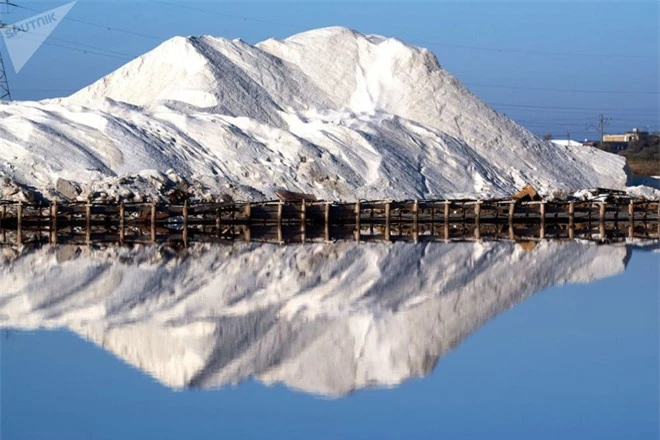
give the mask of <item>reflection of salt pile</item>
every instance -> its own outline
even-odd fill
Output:
[[[153,168],[162,174],[172,168],[185,179],[199,181],[216,194],[226,192],[238,197],[273,197],[277,187],[314,194],[327,199],[429,198],[508,195],[530,182],[544,194],[556,187],[573,190],[589,187],[621,188],[626,185],[625,159],[592,148],[556,146],[543,141],[482,103],[441,67],[432,52],[391,39],[367,35],[336,27],[305,32],[282,41],[271,39],[253,46],[242,41],[208,37],[174,38],[68,98],[53,101],[0,104],[0,133],[4,161],[0,161],[0,172],[18,182],[48,191],[61,178],[90,184],[104,194],[109,190],[100,181]]]
[[[528,253],[513,244],[355,244],[288,246],[193,247],[193,256],[180,260],[157,248],[95,250],[71,247],[45,248],[0,267],[0,313],[3,317],[2,326],[26,329],[66,326],[172,387],[216,387],[254,377],[266,383],[283,382],[292,387],[326,395],[340,395],[369,386],[392,386],[410,377],[427,374],[441,356],[492,317],[545,287],[568,282],[585,282],[623,272],[628,256],[627,248],[570,243],[543,243]]]

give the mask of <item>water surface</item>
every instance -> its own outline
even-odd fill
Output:
[[[522,246],[514,243],[425,243],[419,244],[347,243],[288,246],[237,245],[229,247],[201,245],[178,251],[163,246],[126,248],[44,247],[28,252],[3,248],[4,263],[0,267],[0,317],[2,321],[2,438],[262,438],[484,438],[658,438],[658,254],[624,245],[609,246],[574,242],[540,242]]]

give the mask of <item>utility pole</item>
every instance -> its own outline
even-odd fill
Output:
[[[567,132],[568,146],[571,146],[571,132],[569,127],[567,130]]]

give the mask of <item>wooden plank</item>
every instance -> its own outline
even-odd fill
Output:
[[[304,199],[301,202],[300,222],[301,240],[302,243],[305,243],[306,239],[306,203]]]
[[[324,215],[324,238],[326,242],[330,242],[330,202],[326,202],[325,204]]]
[[[57,244],[58,238],[57,230],[58,226],[57,222],[58,210],[58,205],[56,200],[51,203],[50,215],[51,219],[50,232],[50,240],[52,244]]]
[[[22,244],[22,231],[23,211],[23,207],[22,202],[18,202],[17,211],[17,241],[19,245]]]
[[[545,202],[541,202],[539,206],[540,220],[540,232],[539,234],[541,239],[545,239],[545,217],[546,219],[545,209],[546,205]]]
[[[385,203],[385,239],[386,241],[390,241],[390,219],[391,205],[391,201],[390,203],[389,201]]]
[[[570,201],[568,206],[569,214],[568,232],[570,240],[574,240],[575,223],[574,222],[574,202]]]
[[[509,236],[510,240],[514,240],[515,239],[515,235],[514,230],[513,221],[515,213],[516,203],[513,202],[509,204],[508,214],[508,218]]]
[[[474,205],[475,221],[475,237],[478,241],[480,239],[481,231],[480,227],[481,205],[481,201],[476,201],[478,202]]]
[[[413,204],[412,210],[413,212],[413,241],[416,243],[418,240],[418,232],[419,210],[419,204],[418,200],[415,200]]]
[[[183,233],[183,240],[184,246],[187,246],[188,240],[188,226],[189,214],[188,209],[189,211],[188,201],[186,200],[185,199],[182,212],[183,222],[182,235]]]
[[[450,217],[450,203],[447,199],[444,202],[444,211],[443,215],[444,219],[444,228],[443,226],[444,232],[444,241],[448,241],[450,237],[449,223]]]
[[[360,241],[361,229],[360,221],[361,215],[361,210],[360,201],[358,200],[355,204],[355,241],[358,242]]]
[[[603,200],[600,204],[599,209],[599,233],[601,240],[605,240],[605,220],[606,206],[604,201]]]
[[[221,227],[221,210],[220,208],[216,208],[216,216],[215,221],[216,233],[216,237],[219,238],[221,237],[221,232],[222,234]]]
[[[86,230],[86,235],[85,242],[89,245],[91,242],[91,203],[89,200],[85,206],[85,211],[86,227],[85,232]]]
[[[152,201],[150,205],[150,241],[155,244],[156,238],[156,205],[155,201]]]
[[[631,238],[635,237],[634,236],[634,203],[632,199],[629,203],[628,211],[629,217],[629,231],[628,236]]]
[[[121,202],[119,209],[119,236],[120,244],[123,245],[125,240],[125,203]]]

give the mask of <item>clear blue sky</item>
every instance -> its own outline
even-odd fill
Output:
[[[352,438],[401,439],[455,439],[592,440],[658,440],[658,288],[658,253],[634,252],[626,273],[590,284],[555,287],[538,293],[484,325],[439,362],[430,377],[410,380],[393,389],[363,390],[344,398],[329,400],[291,391],[281,386],[266,387],[254,381],[220,390],[171,391],[102,349],[66,331],[12,332],[2,338],[1,398],[2,403],[1,439],[193,439],[268,438],[337,439]]]
[[[611,119],[605,131],[615,132],[635,127],[660,131],[660,46],[658,2],[537,1],[487,2],[332,2],[310,1],[301,2],[149,1],[114,1],[80,0],[47,42],[19,74],[10,71],[9,79],[14,99],[36,99],[66,95],[90,83],[174,35],[210,35],[242,39],[252,44],[272,36],[282,38],[303,30],[332,25],[343,25],[363,32],[395,37],[434,50],[441,64],[489,104],[541,135],[550,132],[557,138],[564,138],[570,128],[573,138],[598,138],[595,130],[586,130],[587,126],[596,124],[600,113]],[[12,8],[2,19],[12,23],[68,2],[38,2],[26,0],[12,0],[25,8]],[[1,44],[3,55],[7,56],[6,48]]]

